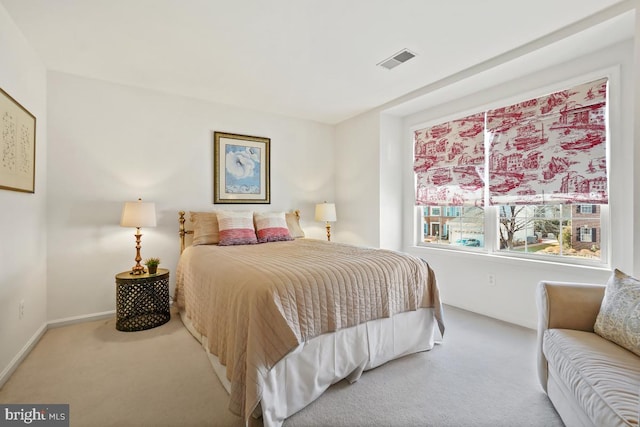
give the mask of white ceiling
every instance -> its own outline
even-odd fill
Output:
[[[504,54],[610,7],[631,3],[624,0],[448,0],[79,0],[0,0],[4,7],[49,69],[104,80],[326,123],[336,123]],[[418,56],[390,71],[375,65],[404,47]]]

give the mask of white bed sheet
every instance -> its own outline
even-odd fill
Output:
[[[390,318],[377,319],[332,333],[323,334],[301,344],[287,355],[270,370],[265,378],[263,395],[260,407],[254,412],[254,416],[262,415],[264,427],[279,427],[289,417],[304,408],[320,396],[331,385],[343,379],[354,382],[361,376],[362,372],[379,366],[389,361],[409,354],[432,349],[435,343],[441,339],[432,308],[421,308],[415,311],[399,313]],[[185,313],[181,311],[181,318],[190,333],[202,344],[217,375],[226,390],[230,393],[230,384],[226,377],[226,368],[219,362],[217,357],[209,352],[206,337],[200,334],[194,329]]]

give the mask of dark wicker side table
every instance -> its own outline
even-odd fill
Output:
[[[133,275],[129,271],[120,273],[115,276],[116,282],[116,300],[117,304],[116,317],[116,330],[129,332],[150,329],[162,325],[170,320],[169,277],[169,269],[158,269],[156,274],[149,274]]]

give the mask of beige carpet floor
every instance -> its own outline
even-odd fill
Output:
[[[70,403],[70,426],[241,426],[240,420],[226,409],[228,397],[212,370],[204,352],[196,340],[192,338],[174,313],[170,322],[154,329],[132,333],[119,332],[115,328],[115,319],[89,322],[49,330],[0,391],[0,403]],[[445,310],[446,333],[444,343],[430,351],[406,357],[365,373],[358,382],[351,385],[344,381],[334,385],[315,402],[285,422],[286,427],[316,426],[562,426],[560,419],[536,381],[535,370],[535,335],[533,331],[447,306]]]

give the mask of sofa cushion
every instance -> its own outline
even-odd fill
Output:
[[[630,276],[616,269],[608,281],[603,300],[593,330],[599,335],[631,351],[640,356],[640,280]]]
[[[594,333],[564,329],[550,329],[545,331],[543,341],[543,351],[549,364],[558,374],[559,378],[573,394],[576,401],[596,426],[615,426],[638,425],[638,402],[640,398],[640,358],[631,352],[601,337]]]

